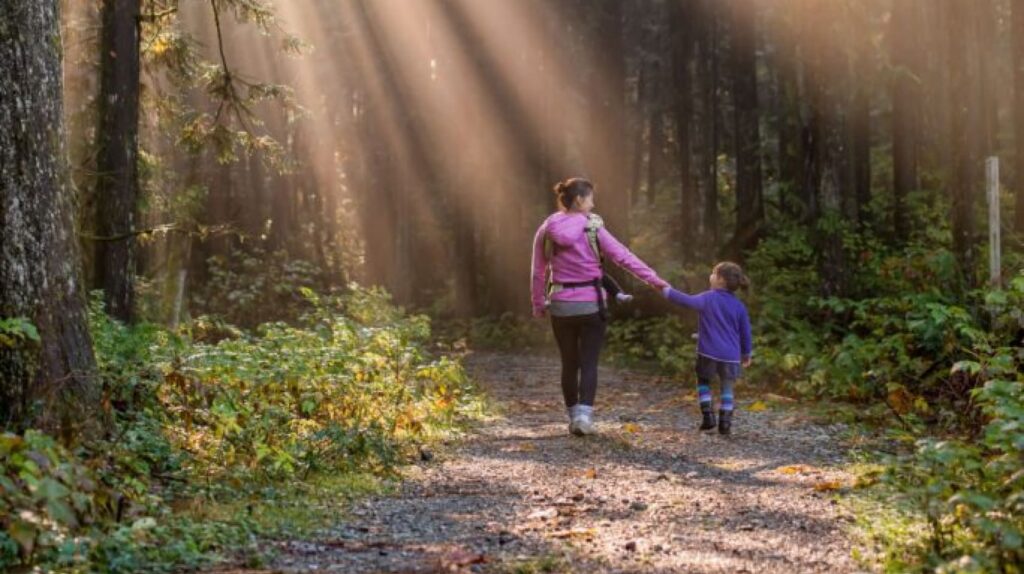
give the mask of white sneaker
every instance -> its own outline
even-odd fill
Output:
[[[621,303],[630,303],[633,299],[633,295],[621,292],[616,295],[616,300]]]
[[[568,428],[570,434],[578,436],[582,436],[583,433],[580,430],[579,423],[579,419],[577,418],[572,420],[569,424]]]
[[[596,429],[590,414],[582,413],[573,423],[576,427],[575,435],[580,436],[592,435],[596,433]]]

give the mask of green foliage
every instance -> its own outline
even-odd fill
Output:
[[[509,313],[505,313],[498,317],[480,317],[467,322],[455,322],[450,327],[449,338],[460,338],[476,349],[506,350],[521,349],[550,349],[555,345],[549,318],[540,319]]]
[[[97,297],[91,308],[91,327],[107,405],[115,425],[107,439],[71,453],[37,432],[0,437],[0,568],[39,565],[56,571],[169,572],[210,562],[222,553],[244,545],[256,534],[273,535],[283,522],[298,527],[331,520],[335,511],[312,512],[308,506],[313,495],[326,499],[366,488],[343,477],[390,476],[396,464],[417,454],[417,446],[457,431],[460,422],[482,408],[456,357],[432,357],[426,350],[432,333],[426,317],[407,316],[391,304],[386,293],[352,286],[344,296],[321,296],[306,288],[296,288],[305,308],[294,324],[268,323],[251,332],[201,319],[173,332],[148,324],[129,327],[107,318]],[[324,486],[319,476],[335,477],[331,486]]]
[[[48,436],[29,429],[23,436],[7,433],[0,435],[0,568],[8,568],[21,563],[29,563],[39,556],[65,564],[80,561],[83,553],[81,534],[91,525],[109,514],[110,492],[97,483],[90,470]]]
[[[21,346],[29,342],[40,342],[38,331],[34,325],[29,320],[22,317],[16,317],[14,318],[0,319],[0,345],[13,348]]]
[[[979,440],[925,438],[920,440],[914,453],[897,461],[887,473],[887,481],[897,489],[927,526],[927,538],[896,541],[896,551],[890,550],[890,562],[900,570],[955,572],[1017,572],[1024,559],[1024,432],[1024,382],[1019,369],[1024,362],[1024,349],[997,349],[982,361],[965,367],[987,375],[990,379],[973,393],[988,421]],[[893,558],[910,555],[910,560]]]
[[[665,317],[616,322],[609,323],[607,339],[607,355],[611,358],[629,365],[656,364],[660,371],[675,375],[692,372],[696,354],[694,334],[696,330],[694,325],[686,323],[681,317],[673,315]]]
[[[235,250],[229,257],[213,256],[208,261],[209,278],[193,296],[193,304],[197,312],[215,316],[233,325],[249,328],[271,321],[294,320],[310,306],[300,290],[304,288],[320,289],[324,286],[322,272],[316,265],[303,260],[290,258],[286,251],[266,252],[257,247],[250,250]]]

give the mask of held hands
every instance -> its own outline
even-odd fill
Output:
[[[751,366],[752,362],[752,356],[750,356],[743,358],[742,365],[744,368],[748,368]]]

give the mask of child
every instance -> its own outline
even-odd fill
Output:
[[[662,292],[671,302],[697,310],[699,323],[696,368],[699,402],[703,418],[700,430],[711,430],[717,425],[712,407],[711,381],[717,374],[721,385],[719,418],[717,424],[720,434],[729,435],[731,431],[732,414],[734,406],[733,385],[743,372],[741,367],[750,367],[752,351],[751,327],[746,306],[733,294],[738,288],[748,288],[749,282],[739,265],[729,262],[721,262],[716,265],[709,279],[711,289],[696,295],[689,295],[666,286]]]

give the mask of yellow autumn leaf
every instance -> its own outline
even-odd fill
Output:
[[[834,491],[840,489],[842,486],[841,482],[837,481],[822,481],[824,482],[819,482],[813,485],[813,489],[818,492]]]
[[[170,48],[170,44],[165,38],[161,37],[154,41],[151,45],[150,50],[152,54],[156,56],[161,56]]]
[[[625,432],[632,433],[636,433],[640,430],[638,425],[634,423],[627,423],[622,427]]]
[[[583,477],[591,479],[595,479],[597,478],[597,474],[596,469],[592,468],[585,470]]]
[[[913,408],[915,397],[901,385],[891,385],[888,394],[887,399],[889,404],[894,411],[901,415],[907,414]]]
[[[777,472],[779,472],[783,474],[792,475],[801,473],[805,473],[811,470],[810,467],[803,465],[792,465],[776,468]]]
[[[746,411],[753,412],[759,412],[767,410],[767,406],[763,401],[758,400],[747,407]]]

